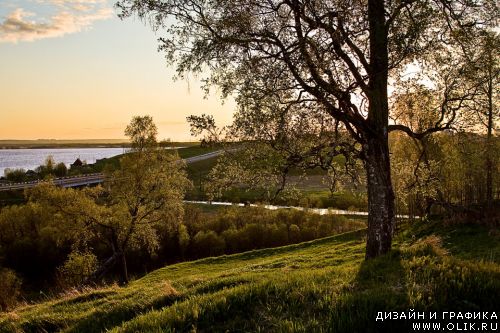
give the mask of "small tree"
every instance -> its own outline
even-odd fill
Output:
[[[98,263],[97,259],[95,255],[89,252],[80,253],[79,251],[75,251],[70,253],[67,260],[64,263],[59,269],[59,272],[61,275],[64,286],[76,286],[80,285],[86,281],[94,274],[97,269]]]
[[[26,179],[26,171],[23,169],[14,169],[6,168],[4,171],[5,178],[10,181],[14,182],[18,182],[25,181]]]
[[[156,149],[127,155],[121,159],[119,169],[107,175],[105,186],[113,212],[109,225],[109,236],[114,254],[121,262],[124,282],[128,281],[126,262],[126,252],[129,247],[141,246],[152,252],[156,250],[158,246],[156,227],[159,224],[177,225],[182,219],[183,211],[182,201],[186,190],[190,183],[183,169],[184,165],[176,153]]]
[[[66,235],[76,241],[75,247],[86,247],[86,243],[95,240],[108,246],[112,254],[94,273],[93,278],[101,278],[116,262],[121,265],[123,284],[129,281],[126,254],[132,248],[138,248],[153,252],[158,248],[158,230],[170,225],[177,229],[177,224],[182,220],[183,208],[182,200],[186,190],[190,183],[184,170],[184,165],[177,154],[156,148],[155,141],[156,128],[151,117],[135,117],[127,128],[126,133],[131,135],[134,152],[126,155],[120,160],[120,165],[117,170],[107,172],[104,187],[88,188],[83,190],[63,189],[46,184],[40,185],[30,192],[30,200],[44,203],[48,210],[52,210],[54,215],[66,219],[66,223],[61,223],[61,228],[67,228]]]
[[[132,144],[133,150],[137,151],[141,151],[147,148],[156,147],[157,145],[157,128],[153,121],[151,116],[145,115],[147,116],[135,116],[125,130],[125,134],[129,137]]]
[[[56,164],[53,171],[54,171],[54,175],[57,177],[63,177],[67,175],[68,171],[66,165],[62,162]]]
[[[180,224],[178,228],[178,243],[181,254],[181,258],[183,258],[184,259],[186,251],[190,243],[190,237],[187,228],[184,224]]]

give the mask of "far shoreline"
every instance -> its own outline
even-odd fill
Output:
[[[90,140],[0,140],[0,149],[4,150],[7,149],[55,149],[88,148],[128,148],[131,146],[129,142],[118,140],[120,139],[94,139]],[[161,146],[170,147],[180,146],[187,147],[197,145],[199,145],[199,142],[166,142]]]

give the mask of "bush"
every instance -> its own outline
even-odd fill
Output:
[[[21,293],[21,279],[17,277],[14,271],[9,269],[0,269],[0,311],[6,311],[13,307],[16,304]]]
[[[226,230],[220,235],[224,238],[224,239],[226,246],[226,253],[231,254],[231,253],[235,253],[246,250],[246,245],[247,241],[242,240],[240,233],[237,229],[233,228]]]
[[[342,216],[328,215],[321,216],[316,214],[292,209],[270,210],[260,207],[232,207],[204,212],[195,207],[190,207],[186,211],[184,223],[192,240],[186,252],[193,258],[198,258],[208,255],[206,246],[201,244],[208,241],[202,238],[207,237],[206,233],[212,231],[224,241],[226,254],[234,253],[256,249],[281,246],[353,230],[365,227],[365,223],[361,221],[350,220]],[[194,238],[198,236],[198,245],[194,246]]]
[[[65,263],[59,268],[59,272],[61,276],[61,281],[64,287],[71,287],[80,285],[86,281],[96,271],[98,264],[97,257],[93,254],[88,252],[82,253],[77,251],[70,253]]]
[[[54,169],[54,173],[56,177],[62,177],[67,176],[68,172],[68,170],[65,164],[61,162],[57,164]]]
[[[300,242],[301,238],[300,233],[301,231],[298,225],[292,224],[289,229],[290,239],[288,240],[292,243],[295,243]]]
[[[225,247],[225,242],[223,238],[219,236],[213,231],[199,231],[193,239],[193,246],[197,257],[198,256],[216,256],[224,253]]]
[[[4,174],[6,179],[13,182],[21,182],[26,181],[27,177],[26,175],[26,171],[23,169],[11,169],[7,168],[6,170],[5,168]]]
[[[178,241],[181,254],[182,257],[184,257],[185,252],[188,247],[190,243],[190,237],[187,228],[184,224],[180,224],[178,228]]]

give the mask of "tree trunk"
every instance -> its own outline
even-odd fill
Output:
[[[491,51],[490,48],[488,56],[488,98],[488,112],[487,135],[486,158],[486,200],[488,208],[492,208],[491,207],[493,200],[493,168],[492,155],[491,157],[493,151],[492,146],[493,142],[492,138],[493,120],[493,76],[492,72],[493,62]]]
[[[125,253],[123,252],[121,252],[120,258],[122,269],[122,284],[128,284],[129,280],[128,273],[127,265]]]
[[[113,255],[104,262],[92,275],[92,276],[87,279],[83,282],[83,285],[87,285],[91,283],[96,282],[101,279],[104,275],[106,275],[116,262],[117,258],[117,254],[113,252]]]
[[[369,213],[368,222],[368,232],[366,254],[367,259],[387,253],[391,248],[394,218],[394,195],[391,182],[388,140],[388,95],[387,91],[388,81],[388,34],[386,29],[384,1],[376,0],[368,0],[368,13],[370,36],[370,60],[368,105],[368,128],[364,135],[366,141],[364,145],[365,163],[367,175]]]
[[[391,181],[388,144],[387,139],[383,140],[374,138],[368,140],[365,165],[366,165],[368,192],[368,208],[369,212],[368,221],[368,229],[366,255],[367,259],[372,258],[387,253],[391,248],[394,218],[394,195]]]

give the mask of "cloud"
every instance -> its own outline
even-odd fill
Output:
[[[84,4],[78,3],[76,3],[72,5],[72,7],[73,9],[81,12],[86,12],[91,10],[92,8],[93,7]]]
[[[50,4],[55,5],[59,7],[68,7],[78,11],[89,11],[96,5],[105,5],[107,1],[108,0],[37,0],[37,2],[41,3],[45,3],[49,2]]]
[[[94,22],[106,19],[113,15],[113,10],[105,5],[105,2],[100,0],[78,0],[74,1],[60,0],[52,0],[49,2],[57,7],[57,11],[47,20],[30,20],[37,15],[20,8],[16,9],[6,16],[3,22],[0,21],[0,42],[9,42],[16,43],[20,41],[33,41],[46,38],[50,38],[63,36],[67,34],[76,33],[91,27]]]

